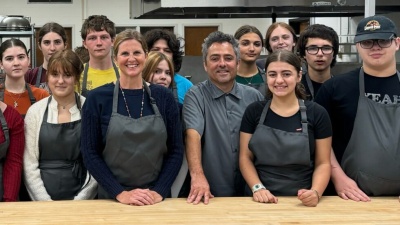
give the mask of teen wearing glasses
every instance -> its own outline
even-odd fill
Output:
[[[395,55],[399,48],[400,40],[395,24],[385,16],[373,16],[362,19],[358,25],[355,39],[357,50],[363,61],[362,67],[342,75],[334,77],[323,84],[316,97],[315,101],[325,107],[330,115],[333,129],[333,141],[332,145],[333,151],[331,155],[332,172],[331,179],[335,187],[327,190],[333,194],[335,190],[342,199],[351,199],[355,201],[370,201],[369,196],[398,196],[400,192],[400,124],[399,120],[400,114],[400,75],[396,68],[396,60]]]
[[[313,100],[318,92],[318,91],[323,83],[332,77],[331,69],[336,63],[336,56],[338,52],[339,44],[337,33],[330,27],[320,24],[315,24],[310,26],[301,33],[298,42],[299,55],[307,62],[307,71],[303,72],[302,83],[305,87],[308,100]]]

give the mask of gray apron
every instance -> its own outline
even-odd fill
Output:
[[[306,70],[303,74],[303,76],[305,76],[306,81],[308,89],[309,89],[311,97],[310,95],[310,98],[313,102],[314,101],[316,94],[314,90],[314,87],[309,75],[307,71]],[[333,76],[334,75],[331,75],[331,79]]]
[[[88,93],[87,86],[87,80],[88,76],[89,62],[85,64],[85,66],[83,74],[83,78],[81,90],[81,95],[85,97],[87,97],[87,91]],[[114,62],[112,62],[113,68],[115,72],[117,80],[118,78],[119,80],[119,72],[117,67]]]
[[[254,164],[260,179],[263,184],[272,194],[279,196],[296,196],[299,189],[307,189],[311,188],[313,170],[314,168],[309,145],[308,128],[308,124],[305,105],[303,100],[299,100],[300,110],[301,116],[302,132],[289,132],[269,127],[263,124],[270,106],[271,101],[268,101],[264,108],[258,125],[249,142],[248,146],[254,156]],[[248,196],[251,192],[248,186],[246,186],[246,193]]]
[[[47,192],[51,197],[52,200],[72,200],[79,192],[82,188],[85,181],[87,172],[84,166],[80,151],[81,124],[81,120],[67,123],[57,124],[52,124],[47,122],[48,112],[48,106],[52,98],[53,97],[49,97],[47,106],[43,118],[39,134],[39,167],[42,180]],[[81,107],[79,96],[76,93],[76,100],[79,110]]]
[[[1,127],[3,131],[5,140],[4,142],[0,144],[0,201],[4,200],[3,199],[4,190],[3,187],[3,165],[6,157],[10,139],[9,138],[9,130],[2,111],[0,109],[0,115]]]
[[[37,77],[35,84],[35,87],[43,89],[47,91],[51,94],[51,92],[46,81],[45,82],[41,82],[43,67],[44,66],[40,66],[38,70]]]
[[[115,85],[113,99],[112,113],[106,136],[106,145],[102,155],[107,165],[119,183],[123,186],[125,190],[131,190],[137,188],[148,188],[153,186],[158,177],[162,167],[164,155],[167,153],[167,133],[164,121],[156,105],[155,101],[151,96],[150,89],[143,80],[144,87],[149,96],[154,114],[135,119],[117,113],[118,104],[119,86],[119,80],[117,80]],[[112,197],[99,185],[98,195],[99,199],[111,199]]]
[[[358,103],[357,112],[351,137],[342,158],[342,167],[346,174],[356,182],[360,189],[368,195],[374,196],[385,195],[400,195],[400,104],[390,104],[388,105],[375,102],[365,96],[364,77],[364,72],[360,68],[359,79],[359,85],[360,93]],[[397,70],[397,74],[400,81],[400,74]]]
[[[267,92],[266,93],[266,88],[267,86],[265,82],[266,78],[265,77],[265,72],[262,71],[262,69],[258,68],[259,73],[263,81],[263,83],[259,83],[253,84],[254,83],[246,84],[245,85],[252,87],[256,89],[265,97]]]

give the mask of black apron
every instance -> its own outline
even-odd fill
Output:
[[[260,179],[264,186],[273,194],[277,196],[296,196],[299,189],[310,189],[312,182],[312,176],[314,168],[309,145],[308,124],[305,105],[303,100],[299,100],[300,110],[301,116],[302,132],[289,132],[269,127],[264,124],[265,119],[271,103],[269,100],[264,108],[258,125],[249,142],[248,146],[254,155],[254,164]],[[248,186],[246,186],[246,195],[253,195]]]
[[[365,97],[364,74],[363,69],[360,69],[359,78],[359,85],[360,93],[358,103],[357,112],[351,137],[342,158],[342,167],[346,174],[355,181],[361,190],[366,194],[371,196],[390,195],[400,195],[400,104],[382,104]],[[397,74],[400,81],[400,74],[397,70]]]
[[[87,172],[84,166],[80,150],[81,124],[81,120],[67,123],[53,124],[47,122],[48,112],[48,106],[52,98],[53,97],[49,97],[47,106],[43,117],[43,121],[40,129],[39,138],[39,167],[42,180],[47,192],[51,197],[52,200],[72,200],[79,192],[82,188],[85,181]],[[81,109],[80,99],[77,93],[75,95],[78,108]]]
[[[3,185],[3,167],[9,145],[9,140],[10,142],[9,135],[9,130],[3,113],[0,109],[0,115],[1,127],[3,131],[5,140],[4,142],[0,144],[0,201],[3,201],[3,196],[4,192]]]
[[[88,93],[87,86],[87,80],[88,76],[89,62],[85,64],[85,66],[83,74],[83,78],[81,90],[81,95],[85,97],[87,97],[87,91]],[[112,62],[113,68],[115,72],[117,80],[118,78],[119,80],[119,74],[118,67],[114,64],[116,63]]]
[[[122,115],[117,112],[118,105],[119,85],[119,80],[117,80],[115,85],[113,99],[112,113],[106,136],[106,145],[102,155],[107,165],[120,184],[127,190],[131,190],[137,188],[148,188],[153,186],[158,177],[162,167],[164,155],[168,152],[166,144],[167,138],[167,133],[164,121],[156,105],[155,101],[151,96],[150,90],[146,83],[143,81],[144,88],[150,97],[152,107],[155,114],[146,116],[136,119]],[[99,189],[98,193],[99,199],[109,199],[113,198],[99,184]]]

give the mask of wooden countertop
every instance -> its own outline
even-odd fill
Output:
[[[186,199],[178,198],[167,199],[159,204],[148,206],[133,206],[125,205],[109,200],[66,201],[46,202],[28,202],[0,203],[0,224],[104,224],[211,224],[253,224],[285,225],[302,224],[312,225],[345,224],[400,224],[400,203],[398,197],[386,197],[372,198],[372,201],[367,203],[342,200],[338,197],[323,197],[317,208],[304,207],[296,197],[279,197],[279,204],[263,204],[254,202],[248,197],[241,198],[213,198],[208,206],[203,204],[193,205],[186,203]]]

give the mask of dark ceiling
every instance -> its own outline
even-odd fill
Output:
[[[365,6],[345,6],[333,5],[331,6],[277,6],[255,7],[183,7],[163,8],[159,8],[134,18],[139,19],[190,19],[197,18],[212,19],[235,18],[279,18],[302,17],[346,17],[363,16],[365,12]],[[375,9],[376,14],[385,14],[393,12],[400,12],[400,4],[388,5],[381,6],[377,5]]]

